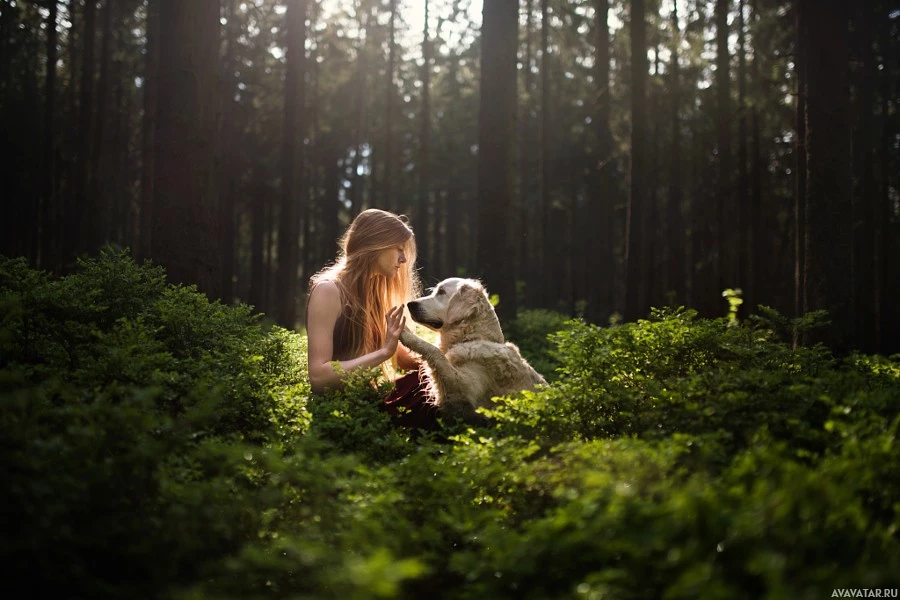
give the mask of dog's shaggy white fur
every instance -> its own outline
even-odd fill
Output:
[[[411,301],[407,305],[413,320],[440,332],[440,348],[434,346],[407,329],[401,334],[400,341],[408,348],[421,356],[425,364],[425,373],[433,400],[443,415],[459,418],[469,422],[483,423],[483,418],[475,412],[477,408],[491,406],[492,398],[535,388],[539,384],[546,384],[546,380],[528,364],[514,344],[505,342],[498,318],[481,283],[472,279],[451,278],[440,282],[428,296]]]

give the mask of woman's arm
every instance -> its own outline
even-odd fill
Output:
[[[309,307],[307,328],[308,336],[308,368],[312,391],[321,394],[325,389],[341,387],[342,383],[340,375],[332,366],[333,342],[334,327],[343,309],[340,292],[334,282],[324,281],[314,287],[309,300]],[[388,331],[386,343],[382,348],[351,360],[340,361],[340,367],[345,373],[360,368],[373,368],[388,360],[396,351],[398,338],[405,325],[405,320],[401,312],[392,309],[388,314]]]

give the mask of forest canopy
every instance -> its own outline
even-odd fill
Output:
[[[109,241],[166,266],[171,281],[197,284],[214,299],[248,302],[288,328],[301,325],[307,279],[334,257],[339,233],[360,209],[378,207],[409,215],[416,231],[422,276],[429,282],[459,274],[481,278],[501,299],[498,310],[505,321],[522,308],[553,309],[597,323],[646,317],[651,307],[687,305],[710,317],[725,314],[724,290],[740,290],[746,311],[764,304],[796,317],[813,310],[827,310],[833,319],[820,338],[839,350],[897,351],[900,328],[897,305],[898,257],[896,46],[899,8],[894,0],[859,3],[803,0],[506,0],[484,4],[475,0],[122,0],[5,0],[0,6],[0,116],[11,152],[4,164],[4,232],[1,252],[62,273]]]

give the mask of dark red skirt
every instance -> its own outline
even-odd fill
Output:
[[[383,408],[389,414],[394,425],[423,430],[432,431],[440,428],[437,407],[429,402],[429,397],[420,375],[420,369],[409,373],[395,380],[394,388],[383,401]]]

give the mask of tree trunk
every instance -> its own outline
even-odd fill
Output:
[[[715,80],[717,103],[716,115],[717,125],[718,179],[716,188],[715,205],[714,253],[716,257],[715,281],[716,285],[715,294],[722,292],[725,288],[734,285],[735,280],[734,255],[733,251],[735,230],[733,226],[733,205],[731,129],[732,113],[730,91],[730,56],[728,48],[728,16],[730,0],[716,0],[715,11],[717,48]]]
[[[218,225],[218,200],[215,184],[216,122],[218,101],[217,72],[219,41],[219,0],[160,0],[160,33],[158,87],[158,117],[156,135],[156,198],[152,238],[154,260],[166,268],[170,281],[195,285],[212,298],[218,298],[221,279]]]
[[[509,257],[515,257],[515,245],[511,235],[509,221],[513,191],[513,146],[515,135],[516,93],[516,54],[518,42],[518,2],[514,0],[498,0],[484,3],[482,31],[481,85],[478,144],[478,222],[477,259],[478,271],[489,291],[500,296],[497,312],[503,321],[516,316],[515,269],[509,263]]]
[[[58,0],[50,0],[47,21],[47,54],[45,80],[45,100],[44,123],[43,188],[41,218],[41,241],[40,264],[43,269],[52,269],[56,266],[55,241],[57,237],[57,225],[59,214],[56,198],[56,166],[55,162],[56,146],[55,108],[57,61],[58,53],[57,32]]]
[[[535,272],[531,258],[534,248],[533,221],[533,212],[534,156],[533,151],[535,140],[533,120],[534,102],[534,79],[532,69],[533,0],[526,0],[525,52],[522,72],[524,76],[524,112],[518,123],[518,178],[519,198],[518,196],[519,232],[517,250],[517,263],[521,268],[520,276],[525,282],[525,290],[524,305],[532,306],[540,288],[539,274]]]
[[[421,71],[422,98],[419,139],[417,207],[415,211],[415,229],[418,233],[419,253],[419,262],[424,272],[435,271],[434,258],[434,235],[430,229],[431,221],[430,214],[431,210],[430,201],[431,183],[430,178],[431,146],[431,99],[430,95],[431,81],[431,62],[432,56],[428,25],[429,21],[429,0],[424,0],[424,20],[422,45],[423,63]]]
[[[397,0],[389,0],[389,35],[388,66],[386,76],[385,141],[383,179],[382,191],[383,195],[383,202],[388,209],[395,212],[399,211],[399,202],[393,195],[393,182],[396,172],[394,165],[395,161],[393,145],[394,141],[393,120],[394,116],[395,88],[396,59],[397,55],[396,32]]]
[[[647,316],[649,308],[647,278],[648,269],[647,258],[647,232],[643,230],[646,223],[646,203],[648,171],[647,108],[647,89],[648,71],[645,15],[644,0],[634,0],[631,4],[631,48],[632,116],[630,175],[630,187],[627,220],[626,255],[626,287],[625,320],[632,321]]]
[[[766,175],[764,160],[761,149],[761,113],[758,101],[753,101],[751,111],[752,145],[751,153],[752,167],[750,204],[749,208],[750,220],[748,224],[749,250],[750,255],[748,289],[744,299],[751,310],[757,308],[758,299],[768,299],[770,287],[764,282],[764,253],[762,241],[763,233],[763,220],[762,216],[763,206],[763,182]],[[753,85],[757,99],[762,96],[763,81],[759,64],[759,52],[765,47],[763,41],[753,36],[754,49],[751,66]],[[758,24],[760,19],[757,0],[751,0],[751,10],[754,21]]]
[[[797,0],[795,7],[796,15],[796,43],[795,74],[797,82],[796,96],[795,179],[794,210],[794,273],[795,283],[794,316],[799,317],[804,312],[806,304],[805,274],[806,270],[806,247],[805,242],[806,226],[807,162],[806,111],[807,93],[807,70],[808,38],[807,9],[804,5],[811,0]],[[794,348],[802,342],[799,332],[794,332]]]
[[[91,216],[88,196],[90,188],[91,144],[93,126],[94,48],[96,21],[96,4],[94,0],[88,0],[85,4],[83,35],[82,44],[83,48],[77,129],[78,133],[76,153],[75,194],[74,211],[71,216],[73,220],[66,225],[65,230],[69,237],[66,244],[66,259],[73,259],[74,255],[86,249],[89,240],[87,234]]]
[[[138,256],[141,261],[152,256],[152,238],[153,210],[155,194],[155,143],[158,103],[159,37],[159,0],[148,0],[147,9],[145,58],[144,65],[142,135],[141,190],[139,214]]]
[[[278,313],[280,324],[292,330],[296,325],[297,314],[299,206],[305,196],[303,170],[305,127],[305,87],[304,80],[307,0],[291,0],[286,11],[287,31],[284,131],[282,166],[282,200],[280,220],[277,282],[276,287],[280,309]]]
[[[674,294],[674,303],[679,304],[685,302],[685,275],[684,225],[682,215],[683,189],[681,152],[682,154],[680,113],[681,107],[681,78],[679,60],[679,49],[681,38],[678,21],[677,0],[673,0],[671,16],[672,30],[673,34],[670,63],[670,88],[672,139],[670,157],[670,179],[668,203],[667,207],[669,270],[671,281],[670,288]]]
[[[366,87],[367,79],[365,55],[367,41],[368,13],[364,11],[362,1],[358,0],[356,4],[356,15],[358,20],[359,36],[357,47],[357,106],[355,136],[354,155],[350,177],[352,182],[350,197],[351,202],[350,211],[351,217],[355,217],[363,208],[364,196],[363,189],[364,181],[361,173],[362,155],[366,124]]]
[[[739,0],[738,31],[739,46],[738,57],[738,182],[737,190],[738,214],[737,233],[738,240],[737,257],[737,276],[734,283],[749,293],[750,272],[749,223],[750,216],[749,207],[750,184],[748,166],[749,157],[748,142],[748,131],[746,97],[746,61],[744,13],[745,1]],[[741,312],[745,313],[752,306],[746,302]],[[745,293],[744,299],[748,300]]]
[[[854,79],[855,103],[853,114],[857,116],[853,142],[853,165],[856,187],[853,199],[854,225],[854,269],[858,292],[854,309],[857,320],[860,348],[867,352],[875,352],[875,262],[876,258],[875,237],[875,226],[877,201],[875,192],[874,113],[874,93],[876,73],[875,57],[873,49],[874,30],[872,22],[875,15],[873,7],[865,3],[854,6],[856,75]]]
[[[265,237],[267,192],[265,188],[266,177],[262,166],[258,162],[253,166],[252,182],[250,190],[251,203],[250,212],[250,227],[251,231],[250,248],[250,284],[248,292],[249,304],[253,306],[257,312],[265,311],[264,301],[265,297]]]
[[[818,0],[813,12],[805,13],[808,18],[806,136],[808,176],[806,202],[806,310],[828,309],[832,324],[819,338],[840,353],[849,349],[855,344],[853,307],[852,230],[846,225],[852,222],[852,206],[848,80],[848,8],[843,0]],[[802,10],[813,8],[804,1],[801,5]]]
[[[96,92],[96,111],[92,122],[93,126],[89,172],[87,179],[87,195],[86,210],[81,216],[87,220],[82,228],[83,242],[83,249],[92,252],[98,249],[106,240],[107,233],[110,227],[110,211],[108,206],[109,178],[106,162],[108,151],[106,122],[115,118],[108,114],[109,99],[111,94],[110,75],[110,67],[112,55],[112,21],[115,1],[107,0],[102,7],[102,36],[99,77]]]
[[[222,184],[222,191],[220,205],[220,225],[222,260],[221,283],[221,292],[222,302],[227,305],[232,304],[234,299],[235,249],[236,230],[235,213],[239,169],[236,150],[237,132],[235,97],[237,91],[235,49],[240,31],[239,20],[236,13],[236,0],[226,0],[225,15],[227,25],[225,42],[224,71],[221,81],[222,89],[222,115],[220,132],[221,140],[221,164],[219,180]]]
[[[541,245],[540,259],[542,278],[542,305],[549,306],[555,301],[554,288],[554,272],[552,259],[554,244],[551,234],[551,205],[549,187],[551,158],[550,153],[551,120],[550,101],[550,84],[549,77],[550,69],[549,46],[549,0],[541,0],[541,59],[540,70],[541,74],[540,131],[539,181],[540,193],[540,232],[539,237]]]
[[[896,227],[893,217],[895,212],[891,178],[893,173],[891,155],[896,133],[895,117],[891,110],[891,103],[896,97],[893,88],[893,70],[888,66],[894,64],[895,58],[893,45],[897,38],[890,19],[884,9],[879,26],[879,44],[882,56],[881,97],[880,101],[881,127],[882,133],[880,141],[881,169],[876,212],[877,216],[875,233],[877,258],[876,265],[876,310],[876,346],[881,353],[887,354],[900,351],[900,317],[897,306],[898,267],[896,253],[891,256],[891,248],[896,246],[892,236],[892,227]]]

